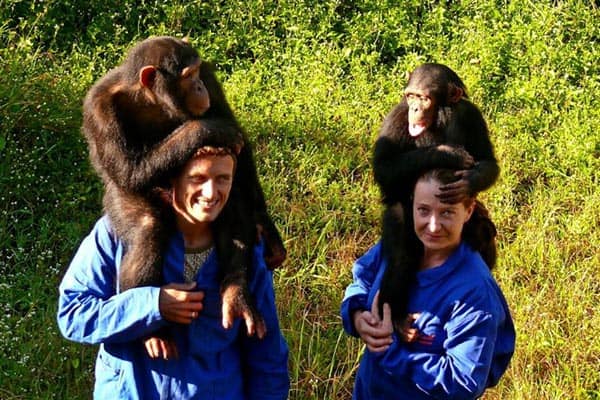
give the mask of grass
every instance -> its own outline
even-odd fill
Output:
[[[600,340],[596,332],[600,324],[600,235],[599,231],[600,105],[600,11],[596,1],[407,1],[400,5],[381,0],[352,1],[300,1],[162,2],[0,1],[0,125],[0,351],[0,399],[89,399],[96,348],[66,342],[59,334],[55,322],[58,283],[76,247],[100,213],[102,189],[87,160],[87,151],[80,133],[82,98],[92,82],[120,60],[126,47],[149,34],[189,35],[203,57],[216,61],[230,103],[254,142],[259,170],[269,205],[288,247],[289,259],[275,277],[282,326],[291,350],[292,399],[349,399],[355,370],[362,350],[360,343],[342,333],[338,311],[353,261],[378,239],[380,207],[370,165],[371,150],[383,117],[399,99],[406,72],[425,60],[446,63],[459,73],[486,117],[502,170],[499,182],[483,196],[499,228],[500,258],[495,274],[511,306],[518,334],[516,355],[498,387],[488,390],[484,399],[600,399]]]

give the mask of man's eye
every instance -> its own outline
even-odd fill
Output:
[[[205,178],[196,176],[192,176],[194,177],[190,177],[189,180],[190,183],[198,185],[199,184],[203,184],[206,180]]]

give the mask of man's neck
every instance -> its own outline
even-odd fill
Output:
[[[212,231],[210,227],[210,223],[190,223],[186,221],[177,220],[178,229],[179,229],[183,236],[185,248],[202,249],[208,249],[213,243]]]

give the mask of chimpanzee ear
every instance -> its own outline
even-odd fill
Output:
[[[151,89],[152,89],[153,86],[155,81],[156,73],[156,67],[155,67],[151,65],[148,65],[141,68],[139,74],[139,78],[140,84],[144,87]]]
[[[452,104],[456,103],[460,101],[464,94],[464,90],[461,88],[452,83],[448,83],[448,104]]]

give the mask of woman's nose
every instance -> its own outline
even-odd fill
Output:
[[[439,225],[435,216],[431,216],[428,223],[428,228],[430,232],[435,232],[439,229]]]

